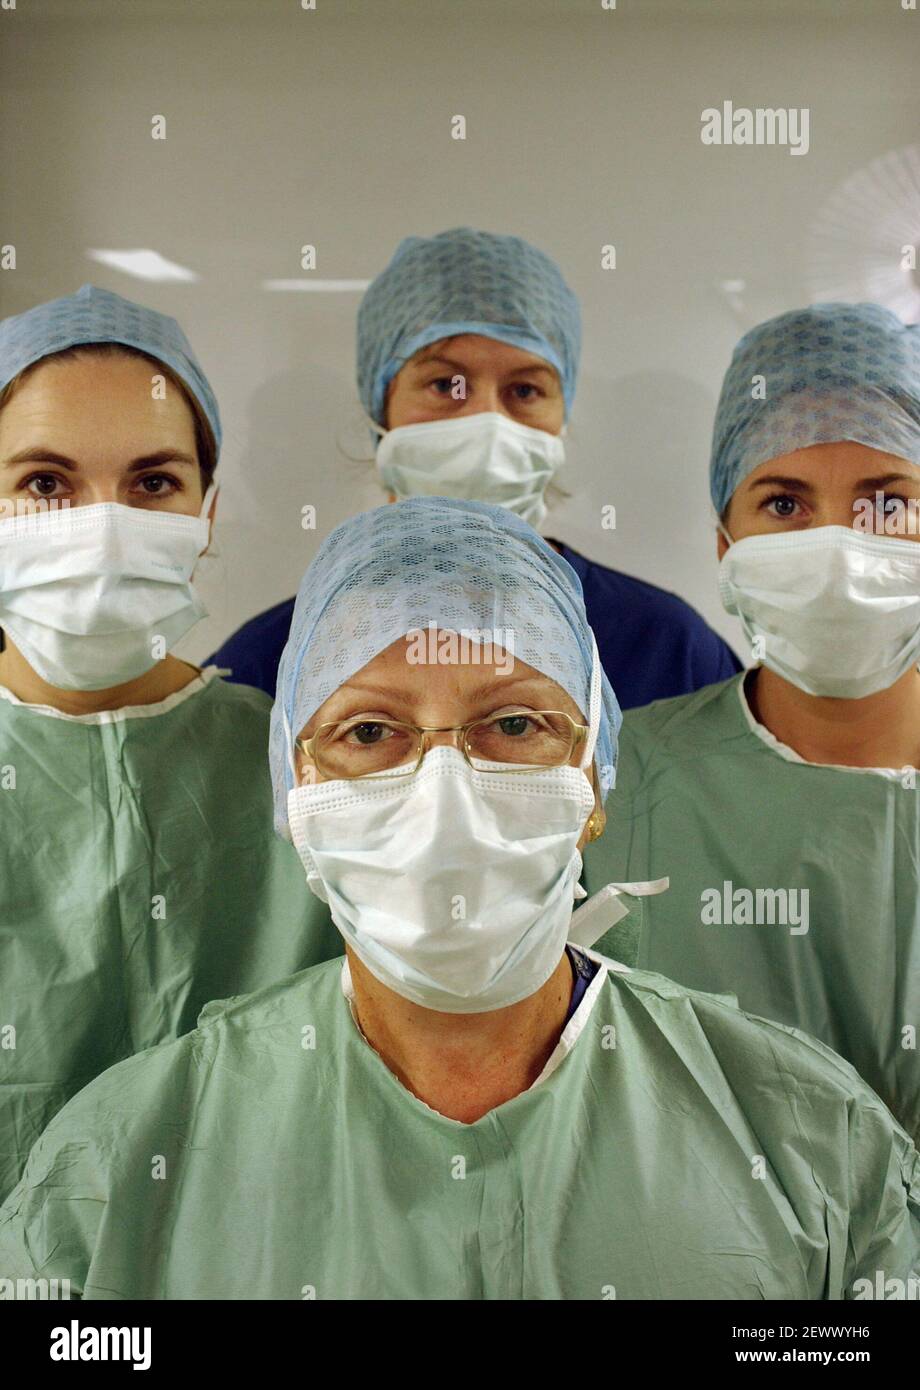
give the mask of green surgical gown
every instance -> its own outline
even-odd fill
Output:
[[[296,852],[274,835],[267,753],[270,702],[263,693],[206,675],[160,704],[74,718],[0,697],[0,1198],[16,1183],[31,1146],[55,1112],[95,1076],[123,1058],[194,1028],[199,1011],[209,1000],[252,990],[341,952],[341,940],[324,906],[308,892]]]
[[[796,1026],[822,1040],[852,1063],[920,1144],[920,773],[914,787],[908,774],[807,764],[753,722],[739,678],[627,713],[620,740],[617,786],[607,801],[608,823],[603,837],[585,850],[585,883],[591,892],[607,881],[670,877],[670,891],[639,901],[628,920],[639,922],[638,964],[698,989],[736,994],[743,1009]],[[597,949],[613,952],[613,937],[604,937]]]
[[[23,1179],[0,1213],[0,1275],[10,1280],[67,1278],[72,1296],[96,1299],[842,1299],[876,1287],[877,1275],[906,1282],[920,1271],[920,1158],[907,1137],[851,1068],[820,1044],[782,1026],[746,1017],[732,1001],[686,991],[654,974],[598,972],[535,1086],[469,1124],[446,1118],[410,1094],[360,1034],[343,991],[343,964],[332,960],[244,999],[207,1006],[197,1031],[117,1065],[58,1114],[32,1153]]]

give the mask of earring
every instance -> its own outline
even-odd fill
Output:
[[[595,811],[590,817],[587,823],[587,828],[589,841],[592,841],[600,837],[602,829],[600,825],[598,816]]]

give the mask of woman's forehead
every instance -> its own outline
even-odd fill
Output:
[[[417,350],[406,365],[421,366],[432,360],[465,359],[469,361],[491,362],[506,370],[544,369],[558,380],[558,371],[550,362],[536,354],[486,334],[461,334],[438,340]]]
[[[584,717],[575,701],[555,680],[514,656],[512,651],[493,642],[476,642],[466,635],[439,628],[436,632],[409,633],[395,640],[346,680],[330,695],[311,720],[336,717],[342,706],[357,701],[374,709],[374,697],[398,701],[404,707],[417,706],[439,700],[472,705],[482,700],[507,704],[523,703],[562,710],[578,720]]]
[[[749,488],[770,477],[799,478],[815,486],[852,486],[872,482],[879,478],[902,478],[920,483],[920,466],[903,458],[854,441],[840,441],[831,443],[817,443],[773,458],[757,466],[743,481]]]
[[[194,436],[194,416],[180,390],[168,383],[161,396],[150,390],[158,369],[146,359],[126,356],[98,357],[88,356],[61,361],[53,357],[38,363],[17,388],[0,416],[7,428],[56,427],[87,430],[92,436],[100,432],[100,416],[108,426],[113,416],[141,431],[170,432]]]
[[[542,685],[551,689],[561,689],[556,681],[514,655],[513,634],[471,634],[471,630],[461,631],[430,627],[413,629],[389,644],[358,671],[341,683],[343,689],[370,682],[411,691],[422,688],[439,678],[454,682],[466,691],[515,685]]]

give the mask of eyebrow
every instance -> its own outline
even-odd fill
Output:
[[[855,491],[864,491],[872,489],[880,489],[892,483],[902,481],[920,485],[920,473],[911,474],[896,472],[863,479],[853,486]]]
[[[449,367],[462,374],[466,369],[464,364],[438,353],[433,353],[429,355],[420,355],[416,357],[412,365],[417,369],[427,368],[432,365],[441,365]],[[544,374],[556,381],[558,375],[551,366],[535,362],[531,365],[523,365],[513,369],[508,376]]]
[[[539,374],[544,374],[555,380],[558,379],[558,374],[553,367],[539,363],[536,363],[513,369],[509,374],[512,375],[526,374],[530,375]]]
[[[781,487],[790,491],[805,492],[812,492],[812,485],[800,479],[779,475],[771,475],[752,482],[750,487]]]
[[[549,678],[536,674],[532,676],[520,676],[509,679],[499,676],[487,679],[464,691],[464,695],[474,699],[486,694],[493,693],[499,689],[503,691],[516,686],[528,683],[546,682]],[[415,693],[397,689],[391,689],[381,686],[347,682],[340,687],[336,693],[345,694],[360,692],[379,697],[406,700]]]
[[[853,492],[861,492],[876,488],[880,489],[894,482],[904,482],[920,484],[920,473],[891,472],[887,474],[864,478],[853,484]],[[751,482],[752,489],[758,487],[781,487],[789,491],[804,492],[812,492],[812,485],[800,479],[779,475],[772,475]]]
[[[461,373],[465,370],[464,364],[440,354],[432,354],[429,356],[423,356],[416,358],[412,365],[417,369],[426,368],[433,365],[440,365],[449,367]]]
[[[79,471],[79,464],[74,460],[53,450],[39,445],[30,447],[13,455],[5,461],[4,466],[8,468],[30,463],[54,465],[70,471]],[[141,456],[131,462],[128,468],[128,472],[136,472],[149,468],[171,464],[198,467],[198,460],[180,451],[169,449],[164,449],[148,455]]]

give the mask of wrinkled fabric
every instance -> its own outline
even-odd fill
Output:
[[[826,303],[779,315],[748,332],[736,347],[722,387],[714,425],[710,470],[712,502],[720,516],[738,485],[761,463],[815,444],[853,441],[920,465],[920,325],[906,325],[888,310],[874,303]]]
[[[623,710],[691,691],[727,678],[742,668],[733,652],[693,608],[677,595],[589,560],[564,544],[561,553],[577,573],[582,584],[587,617],[596,638],[602,662]],[[227,639],[207,663],[229,670],[228,680],[257,687],[274,698],[281,654],[289,632],[295,602],[291,598],[250,619]]]
[[[584,850],[584,880],[589,892],[610,880],[669,875],[670,891],[639,903],[631,915],[638,937],[638,963],[693,988],[736,993],[742,1008],[806,1030],[849,1060],[920,1143],[920,1062],[909,1031],[920,1023],[920,789],[907,773],[821,766],[804,762],[755,723],[740,700],[740,678],[629,714],[622,729],[617,790],[609,802],[605,835]],[[735,891],[787,890],[785,901],[762,896],[759,923],[745,923],[746,899]],[[802,899],[787,894],[808,889],[808,930],[803,932]],[[613,949],[612,938],[603,937],[597,949]]]
[[[441,630],[484,632],[501,646],[501,635],[510,633],[514,656],[559,683],[587,718],[593,658],[592,634],[586,618],[580,581],[571,567],[529,525],[503,507],[465,500],[415,497],[351,517],[325,539],[301,582],[281,663],[271,725],[270,758],[275,801],[275,825],[280,835],[288,835],[287,796],[293,783],[285,723],[294,739],[329,695],[399,638],[417,629],[427,633],[432,622]],[[595,756],[602,792],[608,788],[614,774],[620,710],[607,678],[602,675],[600,723]]]
[[[559,468],[564,464],[565,452],[562,439],[549,431],[525,425],[501,412],[483,411],[474,414],[410,423],[387,431],[377,448],[376,465],[382,486],[397,499],[420,495],[466,498],[504,506],[539,530],[546,515],[545,490]]]
[[[69,1278],[72,1296],[93,1299],[589,1300],[632,1299],[835,1300],[854,1297],[860,1279],[907,1278],[920,1269],[920,1159],[907,1138],[847,1065],[819,1045],[783,1027],[744,1016],[731,1002],[688,992],[655,975],[598,972],[540,1079],[528,1090],[469,1125],[443,1117],[407,1091],[360,1034],[342,991],[341,966],[332,961],[243,1000],[209,1006],[196,1033],[116,1066],[58,1115],[31,1156],[26,1176],[0,1213],[0,1271],[6,1278]]]
[[[466,227],[448,230],[430,238],[408,237],[400,243],[388,267],[371,283],[362,300],[357,319],[357,374],[360,399],[369,416],[383,426],[387,386],[409,359],[422,348],[450,336],[474,334],[496,339],[543,358],[558,371],[568,414],[574,398],[581,339],[580,311],[577,299],[566,284],[558,267],[546,254],[519,237],[487,233]]]
[[[915,540],[861,534],[847,526],[825,525],[790,531],[749,535],[727,547],[719,568],[719,592],[726,611],[739,617],[752,651],[760,650],[765,666],[810,696],[858,700],[888,689],[920,661],[920,547]]]
[[[86,284],[73,294],[43,303],[23,313],[0,320],[0,390],[31,363],[78,344],[103,342],[120,343],[140,350],[171,368],[195,397],[205,414],[219,450],[221,441],[221,424],[216,398],[183,330],[175,319],[108,291]]]
[[[486,766],[474,771],[456,746],[432,747],[413,775],[377,780],[330,780],[293,788],[287,804],[291,833],[311,890],[327,903],[346,944],[383,986],[421,1007],[450,1014],[480,1014],[508,1008],[536,994],[556,970],[573,921],[573,901],[583,862],[577,846],[596,799],[583,769],[565,765],[497,774]]]
[[[153,668],[162,653],[171,649],[207,611],[191,580],[198,561],[210,542],[208,511],[216,485],[208,486],[197,517],[110,502],[0,519],[0,624],[38,677],[59,689],[106,690],[136,678]]]
[[[60,1106],[98,1074],[123,1058],[192,1029],[202,1006],[213,998],[254,989],[342,951],[327,908],[306,892],[297,853],[272,834],[266,755],[269,707],[263,694],[209,678],[157,705],[71,719],[0,697],[0,1024],[15,1027],[15,1047],[0,1045],[0,1195],[13,1187],[33,1143]]]

